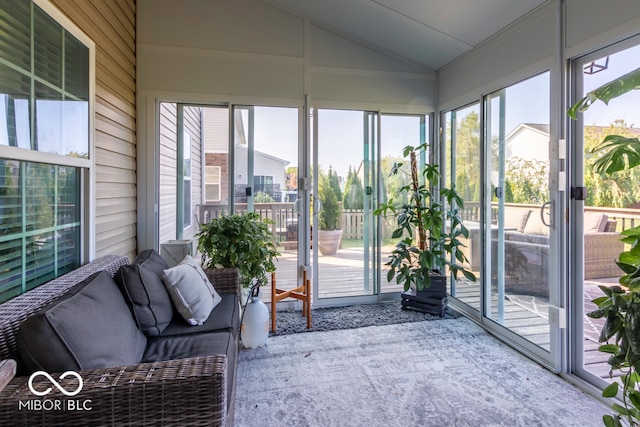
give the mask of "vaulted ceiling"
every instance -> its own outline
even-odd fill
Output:
[[[268,3],[297,14],[308,17],[315,22],[377,49],[405,59],[428,69],[437,70],[533,10],[548,0],[262,0]]]

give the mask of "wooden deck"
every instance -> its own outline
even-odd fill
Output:
[[[313,285],[318,287],[318,295],[320,299],[373,295],[373,270],[371,261],[368,267],[369,271],[368,280],[365,280],[363,248],[341,248],[335,256],[328,257],[318,256],[318,265],[317,280],[312,280]],[[550,344],[550,330],[547,311],[548,305],[535,303],[536,298],[529,298],[535,302],[521,301],[528,297],[507,294],[504,303],[504,317],[502,325],[544,349],[549,350]],[[280,289],[293,289],[296,285],[297,255],[295,251],[280,248],[281,254],[276,264],[277,283]],[[607,356],[597,350],[599,344],[585,337],[584,344],[584,359],[585,369],[604,379],[609,379],[609,366],[606,362]],[[480,286],[476,283],[458,281],[456,288],[456,299],[480,311]],[[398,293],[402,290],[400,286],[386,282],[386,274],[383,270],[381,289],[381,293]],[[492,292],[492,318],[498,321],[497,302],[497,292]],[[266,303],[270,302],[270,291],[264,288],[261,300]],[[293,307],[285,302],[280,304],[284,309]],[[381,259],[386,259],[384,253]]]

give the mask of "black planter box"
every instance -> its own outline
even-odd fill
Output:
[[[406,292],[402,292],[401,297],[402,309],[409,310],[413,310],[440,316],[444,316],[447,305],[446,280],[446,276],[436,276],[431,278],[431,283],[429,287],[419,291],[410,290]]]

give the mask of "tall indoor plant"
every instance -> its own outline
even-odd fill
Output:
[[[606,319],[599,338],[600,345],[599,350],[610,355],[607,363],[611,366],[610,377],[616,370],[620,375],[622,390],[618,381],[614,381],[601,392],[604,397],[616,397],[620,391],[623,405],[614,404],[615,416],[607,415],[603,417],[604,424],[609,427],[622,426],[623,421],[631,426],[640,425],[640,226],[622,231],[622,241],[629,246],[629,250],[621,252],[616,264],[620,267],[622,274],[619,280],[620,286],[599,286],[605,295],[592,301],[599,307],[587,316]],[[618,135],[607,135],[602,142],[592,151],[600,157],[594,164],[594,170],[602,174],[610,175],[620,171],[631,169],[640,165],[640,142],[637,137],[626,137]],[[640,67],[590,92],[570,108],[568,112],[569,116],[576,120],[577,113],[587,110],[594,102],[601,101],[605,103],[632,90],[640,90]]]
[[[430,148],[426,143],[416,147],[408,146],[403,149],[403,156],[410,159],[410,172],[405,172],[401,162],[395,163],[390,174],[409,173],[409,183],[400,188],[400,193],[405,195],[406,202],[396,203],[392,200],[382,204],[374,211],[374,215],[393,215],[397,221],[397,227],[391,236],[399,239],[386,264],[389,268],[386,279],[390,282],[395,278],[396,283],[403,284],[406,296],[409,291],[415,299],[403,296],[403,307],[406,298],[417,303],[412,307],[442,314],[446,305],[446,274],[448,269],[456,278],[460,272],[469,280],[476,281],[475,275],[462,265],[469,262],[462,249],[464,245],[460,238],[468,238],[468,232],[461,219],[458,209],[464,207],[463,201],[453,187],[436,190],[440,184],[439,164],[425,164],[421,179],[418,169],[418,156]],[[427,294],[423,296],[419,293],[426,290]]]
[[[321,172],[319,175],[318,186],[318,195],[321,205],[318,214],[318,244],[320,252],[324,256],[332,256],[336,254],[340,245],[343,231],[340,227],[340,219],[342,207],[335,187],[337,185],[337,178],[330,169],[328,176]],[[336,181],[333,186],[331,181],[333,178]]]
[[[197,234],[198,244],[198,249],[202,254],[202,263],[205,268],[234,267],[239,268],[241,276],[241,283],[244,288],[249,288],[256,282],[261,285],[267,283],[267,273],[275,271],[275,266],[274,262],[280,254],[276,249],[269,226],[270,220],[261,218],[255,211],[243,214],[222,215],[203,225]]]

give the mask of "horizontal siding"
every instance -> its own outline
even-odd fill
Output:
[[[204,127],[205,137],[205,152],[227,153],[229,150],[228,146],[229,124],[229,113],[227,108],[205,108]]]
[[[95,142],[96,210],[95,227],[96,257],[108,254],[123,254],[133,259],[138,251],[136,244],[136,112],[135,104],[136,74],[135,38],[136,6],[134,0],[118,0],[114,2],[90,2],[83,0],[51,0],[59,9],[96,43],[95,119]]]

